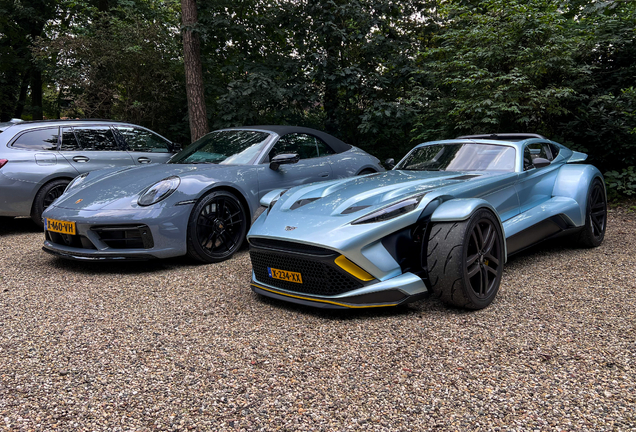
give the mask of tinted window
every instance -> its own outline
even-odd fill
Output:
[[[137,128],[120,126],[117,126],[117,130],[123,135],[128,145],[128,149],[132,151],[147,152],[156,152],[165,153],[169,152],[169,142],[149,131]]]
[[[319,154],[319,156],[324,156],[336,153],[325,143],[320,139],[315,137],[317,145]]]
[[[539,158],[546,159],[550,161],[554,159],[552,152],[551,146],[547,143],[534,143],[527,146],[530,150],[531,155],[532,159]]]
[[[227,130],[225,131],[217,131],[209,133],[193,143],[178,153],[171,159],[169,163],[185,164],[190,163],[249,164],[263,149],[266,141],[270,134],[264,132],[247,130]]]
[[[465,143],[467,144],[437,144],[420,147],[413,150],[395,169],[430,171],[492,171],[513,172],[515,168],[515,148],[497,145]]]
[[[62,128],[62,140],[60,150],[65,151],[70,151],[79,150],[79,145],[73,132],[72,128]]]
[[[120,150],[115,139],[113,132],[109,127],[93,127],[89,128],[74,128],[75,135],[77,138],[83,150],[106,151]]]
[[[529,147],[524,148],[524,157],[523,162],[524,166],[524,170],[528,170],[534,168],[534,166],[532,163],[532,155]]]
[[[292,133],[281,137],[270,152],[270,159],[278,154],[293,153],[297,153],[301,159],[306,159],[318,157],[319,153],[317,142],[315,137],[305,134]],[[327,146],[323,143],[322,143],[325,147]]]
[[[56,150],[58,142],[58,128],[51,128],[49,129],[40,129],[26,132],[22,134],[16,139],[11,147],[34,150]]]

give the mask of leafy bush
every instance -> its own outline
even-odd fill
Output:
[[[605,173],[605,179],[610,197],[615,198],[622,196],[636,196],[636,170],[634,166],[630,166],[620,172],[613,170]]]

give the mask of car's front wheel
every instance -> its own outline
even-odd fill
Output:
[[[238,198],[233,194],[227,191],[213,191],[204,197],[197,203],[192,212],[188,223],[187,252],[190,257],[201,262],[214,263],[228,259],[239,249],[245,237],[247,228],[247,221],[245,209]]]
[[[427,248],[427,269],[432,292],[445,303],[459,307],[475,310],[485,308],[493,301],[499,289],[504,265],[504,241],[499,222],[493,213],[485,209],[477,210],[467,221],[438,223],[434,224],[430,231]]]
[[[35,197],[30,218],[41,228],[43,228],[42,212],[47,208],[63,193],[70,181],[63,179],[58,179],[45,184],[38,192]]]

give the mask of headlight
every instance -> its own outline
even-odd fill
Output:
[[[85,179],[89,174],[90,173],[84,173],[74,178],[67,186],[64,191],[65,192],[69,191],[70,189],[78,187],[81,183],[83,183]]]
[[[352,222],[352,224],[358,224],[379,222],[389,220],[412,211],[417,207],[425,193],[408,198],[364,216]]]
[[[166,198],[176,190],[180,184],[180,178],[176,176],[172,176],[164,179],[156,183],[142,193],[138,200],[138,204],[141,206],[147,206],[152,205]]]

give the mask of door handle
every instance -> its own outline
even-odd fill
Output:
[[[328,177],[330,173],[328,172],[324,172],[319,174],[320,176],[320,177],[324,178]]]
[[[73,160],[78,163],[84,163],[89,161],[90,160],[88,157],[82,156],[76,156],[72,158],[74,159]]]
[[[142,164],[149,163],[151,162],[151,159],[147,157],[139,157],[138,160],[138,162]]]

